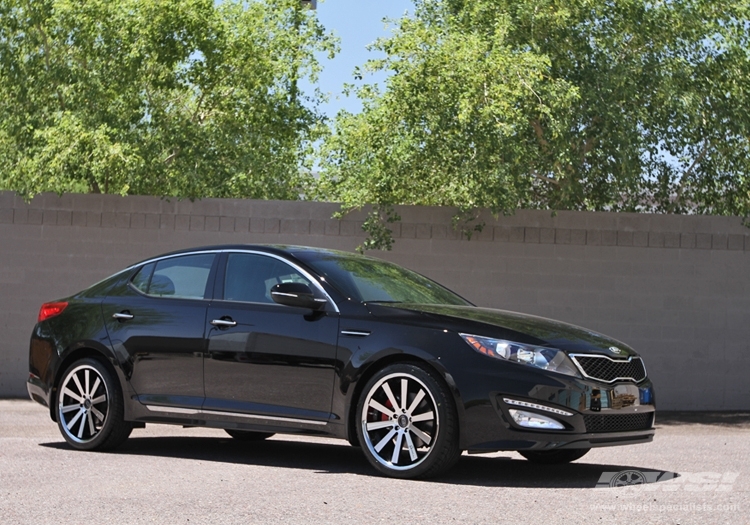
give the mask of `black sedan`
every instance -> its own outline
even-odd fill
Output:
[[[559,463],[577,460],[593,447],[643,443],[653,440],[654,392],[641,358],[629,346],[589,330],[539,317],[477,307],[442,286],[418,274],[382,260],[335,251],[302,247],[233,245],[179,251],[140,262],[71,297],[42,305],[31,339],[28,390],[31,398],[48,407],[65,440],[75,449],[102,450],[118,447],[136,427],[160,423],[221,428],[238,440],[262,440],[277,432],[335,436],[361,448],[372,465],[386,475],[404,478],[435,476],[452,466],[464,450],[476,452],[515,450],[532,462]]]

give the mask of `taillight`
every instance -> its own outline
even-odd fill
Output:
[[[46,303],[41,306],[38,317],[38,322],[41,322],[45,320],[61,314],[68,305],[68,302],[49,302],[51,303]]]

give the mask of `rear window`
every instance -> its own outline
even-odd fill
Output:
[[[206,290],[211,269],[216,254],[199,254],[174,257],[145,265],[133,278],[131,282],[134,287],[143,293],[153,296],[195,299],[203,299],[206,295]]]

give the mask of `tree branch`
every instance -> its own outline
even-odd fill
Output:
[[[709,139],[705,144],[698,156],[694,160],[688,170],[683,174],[682,179],[683,180],[689,176],[693,171],[697,165],[703,158],[707,152],[712,145],[712,143]]]
[[[533,88],[524,80],[520,74],[521,73],[517,73],[517,75],[522,84],[526,87],[536,96],[538,100],[540,105],[543,105],[543,102],[541,98]]]
[[[171,154],[165,158],[163,162],[166,164],[169,164],[174,161],[174,159],[178,156],[180,152],[180,148],[175,148]]]
[[[545,182],[551,183],[559,187],[560,187],[560,182],[552,178],[543,176],[538,174],[535,169],[530,172],[531,176],[539,180],[541,180]]]
[[[41,36],[43,41],[42,44],[44,55],[45,65],[48,73],[51,73],[51,65],[49,56],[50,54],[50,48],[49,39],[47,34],[39,23],[36,23],[34,26]],[[61,106],[61,110],[65,111],[66,107],[64,99],[58,85],[55,86],[55,91]]]
[[[549,150],[549,145],[548,141],[544,138],[543,133],[543,129],[538,119],[532,119],[530,122],[531,126],[533,127],[538,140],[541,144],[542,148],[545,152]]]

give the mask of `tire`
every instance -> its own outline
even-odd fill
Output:
[[[224,429],[226,433],[236,440],[243,441],[261,441],[266,439],[274,435],[274,433],[259,432],[231,429]]]
[[[582,457],[591,450],[589,448],[584,448],[580,449],[567,449],[548,451],[518,451],[522,456],[533,463],[542,464],[560,464],[572,462]]]
[[[75,362],[64,372],[58,388],[57,411],[57,420],[60,431],[67,443],[74,448],[81,450],[96,450],[101,451],[114,449],[123,443],[129,436],[134,424],[124,421],[124,404],[120,385],[106,366],[99,360],[92,358],[86,358]]]
[[[365,385],[357,405],[356,424],[358,439],[364,453],[371,465],[381,473],[391,477],[407,479],[434,477],[446,471],[456,463],[461,453],[458,446],[458,421],[454,402],[451,394],[439,376],[420,365],[400,363],[388,366],[377,372]]]

